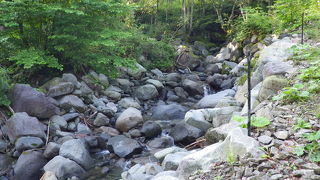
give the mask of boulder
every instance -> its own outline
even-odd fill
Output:
[[[39,180],[43,173],[41,169],[43,168],[43,167],[47,162],[46,158],[45,158],[41,152],[35,151],[25,151],[20,155],[14,168],[14,178],[12,179],[19,180],[27,180],[25,179],[32,180]]]
[[[46,171],[42,176],[40,180],[58,180],[54,173],[49,171]]]
[[[137,68],[133,69],[128,68],[124,70],[128,73],[128,75],[136,79],[139,79],[143,77],[147,71],[143,66],[137,63],[136,62],[136,67]]]
[[[290,72],[294,70],[294,67],[288,62],[269,62],[270,63],[266,63],[264,66],[262,74],[263,75],[263,79],[267,78],[268,76],[277,75],[285,75],[285,74]]]
[[[57,115],[55,115],[51,117],[50,120],[51,124],[54,128],[59,130],[62,129],[64,130],[67,129],[68,124],[67,123],[67,122],[64,117]]]
[[[127,97],[122,99],[117,103],[121,106],[121,107],[126,108],[132,107],[138,109],[142,108],[141,107],[140,104],[133,99],[134,98]]]
[[[199,110],[191,110],[187,112],[184,119],[186,123],[199,129],[200,129],[205,132],[213,125],[206,120],[210,117],[205,117],[210,114],[208,114],[205,109],[201,109]]]
[[[148,100],[153,99],[159,95],[159,93],[157,89],[154,85],[148,84],[141,86],[136,89],[135,91],[135,95],[138,99],[143,100]]]
[[[61,80],[64,82],[71,82],[76,88],[79,84],[79,83],[76,76],[74,74],[70,73],[64,73],[62,76]]]
[[[187,113],[185,117],[185,121],[189,124],[205,131],[211,127],[211,126],[216,127],[221,126],[219,125],[225,124],[229,122],[234,112],[238,112],[242,109],[241,108],[237,106],[232,106],[228,107],[216,108],[205,109],[191,110]],[[212,126],[210,123],[208,122],[212,122]]]
[[[55,106],[51,99],[47,97],[42,93],[37,91],[31,87],[27,85],[23,84],[16,84],[12,89],[9,97],[11,102],[11,106],[14,111],[17,112],[25,112],[29,114],[30,116],[34,116],[40,118],[49,118],[54,115],[59,113],[59,109]]]
[[[53,172],[58,179],[61,180],[67,179],[73,177],[73,176],[81,178],[84,175],[85,171],[82,167],[73,161],[69,159],[65,158],[61,156],[56,156],[51,160],[44,166],[44,170],[47,171]]]
[[[120,136],[116,136],[109,139],[107,145],[107,149],[113,152],[117,155],[122,158],[129,158],[136,154],[138,154],[142,152],[142,148],[140,144],[136,140],[128,138],[122,135],[118,135]]]
[[[185,156],[189,155],[191,153],[189,152],[174,152],[176,153],[169,154],[166,156],[165,157],[162,163],[162,168],[163,166],[164,170],[176,170],[178,168],[179,164]]]
[[[87,169],[91,168],[93,164],[93,160],[90,155],[89,152],[86,147],[85,143],[79,139],[73,139],[68,141],[67,141],[62,144],[59,151],[59,155],[74,161],[79,164],[86,169]]]
[[[164,137],[159,137],[152,140],[148,142],[147,146],[153,149],[157,149],[170,147],[174,145],[174,141],[172,137],[168,136],[162,136]]]
[[[58,84],[49,88],[47,95],[51,97],[55,97],[68,94],[72,93],[74,89],[74,84],[71,82],[62,82]]]
[[[185,107],[179,104],[174,103],[172,104],[167,104],[169,105],[162,104],[155,106],[152,111],[152,116],[151,118],[155,120],[170,120],[179,119],[183,119],[187,110]]]
[[[123,112],[121,114],[116,121],[116,123],[115,127],[118,129],[123,132],[126,132],[134,127],[135,127],[139,124],[143,122],[143,118],[141,113],[142,112],[137,109],[132,107],[130,107]]]
[[[44,143],[42,139],[38,137],[37,137],[23,136],[25,137],[21,137],[17,139],[15,143],[15,147],[17,151],[21,152],[25,150],[34,149],[42,147]]]
[[[262,86],[259,92],[258,98],[260,102],[267,99],[269,97],[276,94],[277,92],[283,88],[288,85],[288,80],[284,78],[280,78],[276,76],[269,76],[262,82]]]
[[[260,158],[263,153],[259,148],[259,142],[253,138],[247,136],[246,130],[238,127],[229,132],[228,136],[224,141],[219,143],[213,144],[199,151],[190,154],[184,157],[181,161],[178,168],[179,179],[186,179],[197,170],[208,170],[211,166],[212,163],[220,161],[226,161],[228,156],[232,155],[232,156],[241,158],[248,155],[254,158]]]
[[[273,43],[262,50],[260,53],[259,59],[257,60],[257,64],[255,70],[252,75],[252,87],[253,87],[263,80],[263,77],[264,67],[267,63],[272,62],[276,63],[282,62],[289,58],[292,54],[289,50],[289,48],[295,45],[294,39],[292,39],[288,37],[287,37]],[[273,73],[278,73],[281,72],[277,70],[273,72],[273,70],[269,68],[269,67],[273,68],[274,66],[270,64],[270,65],[265,71],[265,75],[268,75],[268,72]]]
[[[68,111],[72,108],[73,108],[78,111],[80,112],[84,112],[86,110],[86,106],[80,98],[74,95],[68,95],[63,97],[59,100],[60,106],[60,107]]]
[[[235,92],[234,90],[228,89],[227,90],[221,91],[215,94],[209,95],[208,95],[204,97],[196,104],[196,108],[198,109],[205,108],[214,108],[223,97],[232,96],[230,97],[234,96]]]
[[[203,85],[198,81],[196,81],[198,82],[187,79],[185,79],[182,83],[183,88],[190,94],[193,95],[203,95],[204,91],[203,89]]]
[[[59,152],[61,145],[53,142],[49,142],[47,145],[45,150],[43,154],[44,154],[44,155],[47,159],[51,159],[56,156],[59,155]]]
[[[179,180],[178,175],[179,174],[175,171],[164,171],[159,173],[150,180]]]
[[[93,125],[98,126],[104,126],[109,125],[110,119],[108,117],[101,113],[98,113],[93,122]]]
[[[160,81],[152,79],[148,79],[146,82],[146,83],[154,85],[158,90],[160,90],[164,88],[164,86]]]
[[[103,92],[104,96],[105,95],[109,98],[113,100],[117,101],[121,99],[121,93],[116,91],[108,90],[108,89],[104,91]]]
[[[148,138],[152,138],[157,136],[161,134],[162,130],[159,124],[156,123],[151,121],[148,121],[144,123],[141,129],[141,133],[142,133]]]
[[[177,124],[172,128],[171,129],[169,135],[173,138],[175,142],[185,142],[189,143],[195,140],[200,137],[204,134],[204,131],[188,124],[183,122]]]
[[[29,116],[27,113],[23,112],[19,113],[15,113],[10,119],[6,121],[5,126],[6,133],[8,136],[11,143],[14,143],[16,139],[22,136],[31,136],[38,137],[44,139],[46,138],[45,130],[45,126],[41,123],[39,122],[37,118]]]
[[[156,157],[161,163],[165,157],[169,154],[172,154],[178,152],[187,152],[187,150],[176,146],[172,146],[174,147],[170,147],[162,150],[155,153],[154,155],[155,159]]]
[[[9,172],[11,170],[14,159],[12,159],[9,155],[0,153],[0,171],[1,175],[3,173]]]
[[[240,123],[234,121],[230,121],[229,123],[221,125],[221,126],[213,128],[211,128],[206,132],[205,137],[207,143],[212,144],[217,143],[217,142],[225,140],[225,139],[229,133],[229,132],[238,127],[239,127]]]
[[[222,85],[224,80],[225,80],[226,77],[224,75],[218,74],[214,74],[213,76],[209,76],[206,80],[206,82],[214,89],[219,90],[223,87],[220,85]]]
[[[205,70],[206,74],[207,74],[211,75],[216,74],[221,72],[221,69],[222,67],[216,64],[210,64],[208,65],[207,65]]]
[[[152,175],[146,174],[146,166],[139,164],[137,164],[135,165],[129,169],[129,170],[122,173],[121,176],[123,180],[149,180],[154,176]]]
[[[134,85],[134,83],[127,79],[123,79],[120,78],[116,79],[116,81],[119,86],[124,92],[129,93],[130,93],[132,88]]]

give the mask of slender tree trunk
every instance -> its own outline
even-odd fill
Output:
[[[194,0],[190,0],[190,7],[189,22],[189,36],[191,34],[193,26],[193,19],[194,5]]]
[[[182,3],[183,18],[183,28],[184,32],[186,32],[186,28],[187,14],[186,0],[182,0],[183,5]]]

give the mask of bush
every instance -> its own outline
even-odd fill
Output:
[[[275,21],[266,13],[259,9],[258,9],[247,8],[242,10],[245,12],[245,17],[241,17],[237,19],[235,24],[232,28],[231,31],[231,35],[236,41],[241,42],[250,37],[253,35],[258,35],[259,37],[263,37],[268,34],[272,33],[276,24],[276,23],[272,22]]]
[[[303,90],[304,86],[303,84],[296,84],[292,87],[289,87],[283,88],[281,92],[276,96],[273,97],[272,100],[280,100],[284,102],[285,103],[289,103],[302,101],[307,100],[310,98],[310,93],[307,91],[305,91]]]
[[[9,79],[7,75],[6,69],[5,69],[1,67],[0,68],[0,105],[4,105],[8,106],[10,103],[9,99],[8,99],[7,95],[9,88]]]

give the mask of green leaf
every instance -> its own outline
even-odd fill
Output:
[[[318,149],[318,150],[310,152],[308,157],[309,157],[310,160],[314,162],[320,162],[320,149]]]
[[[233,121],[235,121],[241,123],[245,121],[247,119],[245,117],[241,116],[234,116],[230,119]]]
[[[260,128],[262,128],[270,124],[270,120],[264,117],[257,117],[253,116],[251,123],[253,127],[254,126]]]

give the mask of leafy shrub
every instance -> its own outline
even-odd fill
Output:
[[[131,52],[137,60],[142,54],[146,59],[147,60],[145,62],[141,62],[145,67],[149,69],[158,68],[161,70],[165,71],[170,69],[174,64],[175,54],[175,50],[172,45],[168,42],[162,41],[158,41],[154,39],[140,34],[133,37],[128,40],[127,43],[131,44],[132,47]]]
[[[306,100],[310,98],[310,93],[307,91],[305,91],[303,90],[304,86],[303,84],[296,84],[292,87],[287,87],[282,89],[280,93],[276,96],[275,96],[271,99],[275,101],[278,100],[280,100],[284,102],[285,103],[289,103],[302,101]]]
[[[309,123],[302,119],[299,119],[293,127],[294,130],[303,129],[307,129],[311,128],[311,127],[310,123]]]
[[[300,44],[301,45],[296,45],[292,46],[289,50],[292,54],[291,58],[292,60],[301,61],[307,60],[308,61],[317,60],[320,55],[320,49],[318,48],[313,47],[307,44],[302,45]]]
[[[262,117],[253,116],[252,115],[251,124],[253,127],[262,128],[268,126],[270,124],[270,120],[266,119],[268,118]],[[245,122],[247,118],[242,116],[233,116],[231,120],[241,123],[240,127],[245,128],[247,128],[247,123],[245,123]]]
[[[317,132],[303,134],[303,136],[309,143],[303,146],[299,146],[295,148],[295,154],[299,156],[301,156],[305,153],[309,154],[308,155],[309,160],[315,162],[320,162],[320,145],[318,141],[320,140],[320,131],[315,131]]]
[[[275,24],[273,21],[274,21],[268,14],[264,12],[260,9],[247,8],[242,10],[245,12],[245,18],[242,17],[237,20],[233,28],[232,29],[231,34],[234,38],[236,41],[241,42],[250,37],[253,35],[257,35],[261,37],[266,35],[272,33],[274,28],[273,28]]]
[[[6,70],[4,68],[0,67],[0,105],[6,105],[6,106],[10,104],[10,102],[7,96],[7,95],[9,88],[9,78],[8,78]]]
[[[147,39],[132,25],[133,13],[133,8],[125,2],[112,0],[108,1],[93,0],[91,1],[84,0],[76,1],[38,1],[23,0],[19,1],[0,1],[0,26],[4,28],[0,32],[0,51],[5,53],[0,55],[1,64],[11,65],[15,71],[28,70],[28,72],[46,68],[53,68],[57,70],[68,69],[72,69],[75,71],[85,71],[88,69],[93,69],[98,72],[110,75],[116,75],[119,67],[123,66],[132,67],[137,57],[138,52],[148,52],[149,58],[153,60],[154,66],[159,65],[165,68],[171,64],[169,60],[173,60],[173,54],[170,45],[154,40]],[[7,64],[9,60],[12,64]]]
[[[311,63],[311,67],[308,68],[301,71],[301,74],[297,77],[301,80],[307,82],[305,81],[314,80],[319,80],[320,78],[320,61],[315,62]]]

